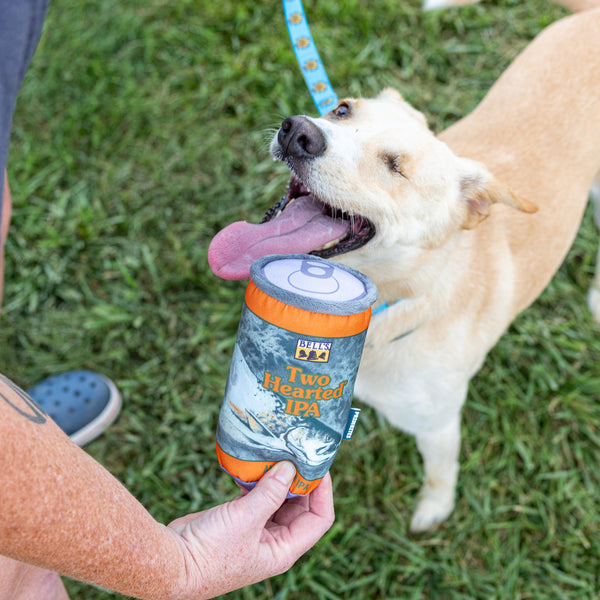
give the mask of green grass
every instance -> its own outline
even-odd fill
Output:
[[[0,338],[1,370],[24,387],[59,370],[87,367],[112,375],[124,394],[124,409],[116,425],[86,449],[131,489],[157,519],[164,521],[223,502],[236,494],[230,479],[220,472],[214,453],[215,429],[242,301],[243,284],[218,281],[207,268],[207,243],[220,227],[236,219],[256,220],[282,194],[288,175],[267,153],[268,134],[288,113],[316,114],[291,51],[279,2],[117,0],[52,0],[45,33],[19,99],[9,168],[16,206],[7,251],[7,280]],[[333,466],[337,515],[335,527],[289,573],[230,595],[237,599],[571,599],[600,598],[600,329],[585,310],[585,294],[593,272],[597,242],[589,211],[568,260],[538,302],[517,319],[473,381],[464,416],[464,437],[457,509],[446,524],[432,534],[412,538],[406,533],[422,471],[414,441],[392,428],[366,407],[352,441],[343,445]],[[335,90],[341,95],[370,95],[391,84],[399,89],[439,130],[473,108],[494,80],[536,33],[566,12],[543,0],[507,0],[439,13],[422,14],[417,0],[307,0],[305,5],[317,44]],[[66,582],[74,599],[103,600],[115,596],[77,582]]]

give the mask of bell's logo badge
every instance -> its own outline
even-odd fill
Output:
[[[295,353],[294,357],[297,359],[310,362],[318,362],[325,363],[329,361],[329,357],[332,345],[332,342],[323,342],[315,341],[299,338],[297,341]]]

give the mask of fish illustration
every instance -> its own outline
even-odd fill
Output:
[[[300,426],[290,428],[284,435],[287,447],[306,464],[310,466],[316,466],[324,462],[335,455],[338,445],[340,436],[336,436],[335,432],[327,427],[317,423],[321,427],[317,428],[313,423],[311,426]]]
[[[247,409],[241,409],[230,401],[228,402],[233,414],[244,427],[240,431],[249,443],[291,453],[307,466],[314,467],[325,463],[335,455],[341,439],[341,435],[314,418],[300,418],[275,413],[257,414]]]

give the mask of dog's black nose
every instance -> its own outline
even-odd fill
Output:
[[[302,158],[312,158],[320,156],[325,152],[326,146],[326,141],[324,136],[318,127],[311,121],[307,118],[302,116],[293,116],[285,119],[282,123],[277,135],[278,141],[282,149],[283,158],[289,157]]]

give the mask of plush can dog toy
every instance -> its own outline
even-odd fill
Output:
[[[289,460],[296,465],[297,475],[290,489],[290,495],[305,495],[315,489],[331,465],[342,440],[356,422],[351,407],[354,384],[371,315],[371,305],[377,300],[377,290],[369,277],[349,268],[308,254],[266,256],[256,261],[252,267],[217,429],[217,454],[221,467],[241,485],[249,489],[278,461]]]

